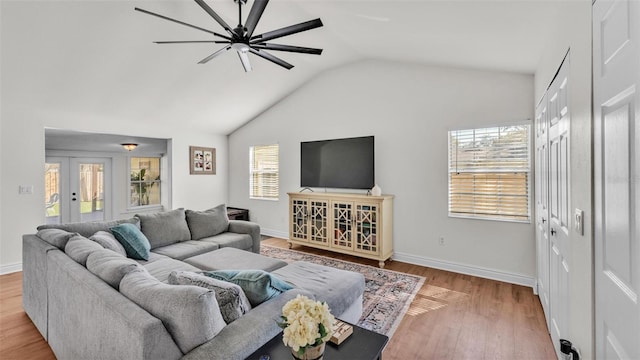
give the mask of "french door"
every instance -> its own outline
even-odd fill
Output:
[[[45,211],[46,223],[51,224],[96,221],[110,219],[111,159],[107,158],[59,157],[47,157],[45,167]]]

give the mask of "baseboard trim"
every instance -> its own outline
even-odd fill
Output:
[[[475,276],[509,283],[529,287],[535,290],[535,279],[531,277],[499,271],[499,270],[467,265],[424,257],[406,253],[394,252],[393,259],[399,261],[427,267]]]
[[[2,275],[17,272],[22,271],[22,263],[13,263],[15,264],[4,265],[0,266],[0,275]]]
[[[261,229],[261,235],[285,239],[288,239],[289,234],[286,232],[281,231],[272,229],[262,228]]]

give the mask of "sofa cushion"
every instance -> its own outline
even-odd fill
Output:
[[[155,253],[152,250],[149,254],[149,258],[145,260],[141,259],[134,259],[135,261],[141,265],[146,267],[149,264],[156,261],[164,259],[168,259],[169,257]]]
[[[51,224],[41,225],[37,227],[37,230],[50,229],[59,229],[71,232],[76,232],[83,236],[87,237],[87,238],[99,231],[109,231],[110,228],[124,223],[130,223],[139,226],[139,220],[135,218],[129,218],[129,219],[106,221],[101,221],[77,223],[57,224]]]
[[[252,309],[250,303],[240,286],[232,283],[212,278],[198,273],[183,271],[173,271],[169,276],[169,284],[176,285],[193,285],[203,287],[214,291],[223,318],[228,325]]]
[[[188,226],[191,233],[191,237],[194,241],[202,238],[214,236],[227,231],[229,225],[229,221],[225,204],[221,204],[213,208],[203,211],[186,210],[186,217]]]
[[[117,290],[122,279],[126,274],[142,267],[137,262],[122,255],[107,249],[102,249],[94,252],[89,255],[86,262],[86,266],[89,271],[104,281]]]
[[[113,251],[123,256],[127,256],[125,248],[122,245],[115,237],[111,231],[99,231],[88,238],[96,242],[105,248]]]
[[[284,261],[254,253],[250,251],[242,250],[231,247],[227,247],[212,251],[196,256],[184,259],[183,261],[203,270],[240,270],[249,269],[262,270],[271,272],[288,264]]]
[[[175,259],[182,260],[186,258],[195,256],[215,250],[219,249],[219,245],[215,243],[196,240],[189,240],[157,248],[152,251]]]
[[[263,302],[275,297],[288,290],[292,289],[293,287],[275,276],[262,270],[221,270],[217,271],[206,271],[202,273],[216,279],[230,282],[239,285],[242,289],[253,307],[257,306]]]
[[[81,265],[86,267],[86,262],[89,255],[94,252],[100,250],[104,249],[101,245],[88,239],[80,235],[76,234],[71,237],[65,246],[65,253],[75,261]]]
[[[124,276],[120,284],[120,292],[125,296],[153,315],[161,320],[182,352],[186,353],[209,340],[219,333],[226,325],[221,314],[213,291],[195,286],[178,286],[165,284],[152,277],[147,271],[133,271]]]
[[[49,228],[51,229],[43,229],[38,231],[36,235],[43,240],[63,251],[69,239],[75,235],[79,235],[78,234],[59,229]]]
[[[128,257],[135,259],[148,260],[150,247],[149,241],[143,233],[135,226],[131,224],[126,223],[110,228],[111,231],[124,248]]]
[[[166,283],[168,282],[169,274],[173,271],[189,271],[196,272],[201,270],[191,265],[181,261],[166,257],[144,265],[144,268],[154,277],[160,281]]]
[[[140,227],[142,231],[148,238],[152,249],[191,239],[191,234],[185,218],[185,212],[183,208],[179,208],[174,210],[148,214],[136,214],[135,217],[140,219]]]
[[[200,239],[199,241],[203,241],[210,242],[218,244],[220,248],[232,247],[243,250],[251,250],[253,246],[253,241],[251,235],[245,234],[241,234],[229,232],[225,232],[217,235],[213,237],[208,237]]]

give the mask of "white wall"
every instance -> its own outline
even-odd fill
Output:
[[[530,285],[535,273],[535,247],[533,226],[529,224],[448,218],[447,213],[447,129],[493,125],[533,118],[533,76],[422,66],[411,64],[374,61],[364,61],[325,72],[251,122],[229,136],[230,205],[250,208],[252,220],[260,222],[264,233],[288,237],[288,201],[286,193],[299,191],[300,141],[374,135],[376,150],[376,181],[386,193],[394,195],[394,245],[397,259],[443,267],[456,266],[456,270],[478,273],[488,270],[483,276],[496,277]],[[280,201],[250,200],[248,196],[249,146],[273,143],[280,144]],[[445,236],[445,246],[438,246],[439,236]]]
[[[570,332],[567,336],[581,351],[584,359],[593,358],[593,282],[592,278],[593,270],[592,193],[592,163],[591,130],[592,126],[591,105],[591,1],[567,1],[561,3],[559,20],[543,54],[535,75],[535,102],[539,101],[548,87],[566,52],[570,49],[569,103],[571,115],[570,126],[570,180],[571,184],[570,203],[571,212],[575,207],[584,211],[584,235],[580,236],[570,227],[571,252],[570,257]]]

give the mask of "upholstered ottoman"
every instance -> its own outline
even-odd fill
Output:
[[[283,261],[264,256],[251,252],[234,248],[227,247],[185,259],[183,261],[200,269],[205,270],[241,270],[250,269],[263,270],[269,272],[283,267],[288,264]]]
[[[285,266],[271,273],[291,284],[296,288],[302,289],[308,291],[314,295],[316,299],[327,303],[332,313],[333,314],[343,320],[354,323],[358,321],[362,313],[363,297],[365,285],[365,280],[362,274],[307,262],[300,261]]]

